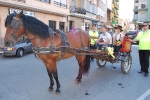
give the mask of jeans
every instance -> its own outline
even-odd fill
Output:
[[[118,53],[120,49],[122,46],[123,45],[115,46],[117,45],[112,46],[114,47],[114,52]]]

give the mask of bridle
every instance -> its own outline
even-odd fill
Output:
[[[13,19],[10,24],[10,27],[14,29],[15,29],[13,33],[11,34],[7,34],[5,35],[11,36],[13,40],[16,40],[12,42],[16,42],[17,40],[17,36],[16,35],[20,25],[23,27],[24,27],[23,23],[21,18],[19,18],[13,17]],[[6,42],[10,42],[12,41],[8,41]]]

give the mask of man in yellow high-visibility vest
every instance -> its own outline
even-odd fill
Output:
[[[144,22],[143,25],[143,30],[142,31],[138,33],[137,37],[133,40],[130,39],[128,40],[132,42],[139,41],[139,48],[138,46],[139,52],[139,57],[141,68],[141,70],[137,73],[141,73],[144,72],[145,77],[148,77],[149,73],[148,69],[149,67],[149,57],[150,43],[150,33],[149,26],[148,22]]]
[[[90,45],[90,49],[96,49],[96,48],[95,44],[98,38],[98,31],[96,29],[96,25],[94,24],[93,23],[92,28],[89,32],[89,36],[91,40]],[[93,61],[93,57],[91,57],[92,62]]]

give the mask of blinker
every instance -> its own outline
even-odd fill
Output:
[[[13,18],[13,20],[12,20],[10,25],[11,27],[16,29],[19,28],[19,20]]]

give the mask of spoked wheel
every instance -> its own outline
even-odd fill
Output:
[[[96,62],[97,64],[100,68],[104,67],[107,61],[105,60],[96,59]]]
[[[131,68],[132,62],[132,58],[130,54],[129,53],[126,57],[125,55],[124,61],[121,61],[121,69],[124,74],[130,73],[129,72]]]

